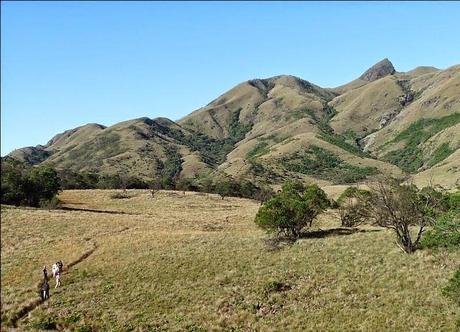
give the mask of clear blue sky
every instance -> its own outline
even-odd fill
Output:
[[[420,65],[431,65],[442,69],[460,63],[460,3],[450,2],[397,3],[371,2],[288,2],[220,2],[170,3],[148,2],[1,2],[1,156],[16,148],[45,143],[54,135],[67,129],[93,122],[109,125],[125,120],[145,116],[152,118],[161,116],[176,120],[209,102],[235,85],[245,80],[283,74],[295,75],[324,87],[334,87],[352,80],[377,61],[388,56],[398,71],[406,71]]]

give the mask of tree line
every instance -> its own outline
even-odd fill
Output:
[[[147,180],[128,175],[124,172],[113,174],[100,174],[89,172],[77,172],[70,170],[56,170],[47,165],[42,165],[33,167],[26,164],[9,158],[1,161],[1,204],[30,206],[35,207],[56,205],[58,201],[56,197],[60,190],[71,189],[150,189],[154,191],[162,189],[171,190],[191,191],[217,194],[224,198],[228,196],[254,199],[264,201],[274,194],[270,187],[258,185],[248,179],[236,179],[227,175],[219,174],[190,178],[181,178],[176,175],[169,176],[162,173],[157,177]]]

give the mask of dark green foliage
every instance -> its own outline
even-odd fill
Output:
[[[174,139],[179,143],[188,147],[193,151],[198,151],[203,158],[204,162],[214,166],[220,164],[224,161],[226,156],[233,148],[235,143],[236,143],[243,139],[248,132],[252,129],[252,123],[239,123],[239,118],[241,109],[239,109],[230,115],[229,130],[229,137],[224,139],[218,139],[210,137],[203,133],[195,131],[191,131],[185,134],[181,130],[162,125],[154,121],[152,124],[153,130]]]
[[[292,158],[283,158],[282,163],[287,170],[314,176],[322,179],[329,180],[336,184],[354,183],[367,178],[368,176],[378,174],[378,170],[374,167],[359,167],[348,164],[332,153],[322,148],[312,145],[311,145],[307,151],[307,155],[301,156],[297,154]]]
[[[229,127],[229,136],[232,142],[235,143],[245,138],[246,134],[251,130],[253,125],[250,123],[242,123],[239,121],[240,113],[242,109],[241,108],[231,114],[230,122]]]
[[[163,189],[174,189],[176,182],[182,169],[182,158],[175,147],[172,146],[165,149],[166,161],[158,163],[158,167]]]
[[[201,191],[199,192],[214,193],[219,194],[223,199],[226,197],[238,197],[254,199],[263,202],[274,194],[270,188],[262,186],[258,186],[252,182],[244,179],[240,180],[237,180],[229,176],[218,176],[213,179],[206,177],[191,179],[180,179],[177,185],[177,189],[182,190]]]
[[[271,233],[283,234],[292,238],[299,238],[301,231],[307,225],[311,226],[312,222],[316,216],[329,206],[329,201],[323,191],[317,185],[307,186],[302,193],[302,187],[293,183],[286,183],[283,187],[281,192],[275,195],[266,202],[259,210],[255,219],[255,223],[260,227]]]
[[[458,269],[454,274],[452,278],[449,281],[447,285],[442,290],[442,294],[447,297],[454,301],[457,305],[460,305],[460,269]]]
[[[449,208],[449,210],[454,211],[458,213],[460,213],[460,191],[456,191],[456,192],[446,194],[447,203]]]
[[[56,322],[49,317],[47,317],[47,318],[31,324],[31,327],[35,329],[44,330],[56,330],[57,327]]]
[[[444,143],[438,147],[433,153],[430,159],[427,163],[428,167],[431,167],[435,165],[445,159],[452,154],[455,150],[450,148],[448,143]]]
[[[424,164],[423,155],[420,145],[442,130],[455,125],[460,122],[460,113],[456,113],[439,119],[429,118],[421,119],[411,125],[392,140],[384,145],[396,143],[401,141],[405,141],[405,145],[404,148],[392,151],[385,155],[384,159],[398,166],[404,170],[411,173],[416,171]],[[452,153],[448,147],[443,147],[436,151],[429,163],[433,165],[443,160]]]
[[[118,174],[109,175],[105,174],[101,175],[96,173],[84,172],[79,173],[68,170],[59,170],[58,173],[62,189],[145,189],[149,188],[149,184],[145,180],[130,176],[122,176]]]
[[[59,179],[55,170],[48,166],[31,167],[19,162],[11,160],[12,161],[2,161],[1,178],[1,203],[6,204],[31,206],[35,207],[42,206],[47,206],[53,200],[60,189],[60,184]]]
[[[199,190],[199,186],[197,185],[193,179],[189,178],[180,178],[176,183],[176,188],[177,190],[188,191],[197,191]]]
[[[362,151],[357,147],[346,142],[346,138],[344,136],[326,133],[324,132],[318,135],[322,140],[323,140],[339,147],[344,150],[349,152],[357,156],[368,158],[370,157],[370,155]]]
[[[451,211],[448,213],[444,214],[440,217],[438,219],[431,230],[427,231],[421,242],[422,248],[430,248],[435,249],[444,248],[450,250],[460,249],[460,216],[456,211]]]
[[[347,129],[343,134],[343,138],[344,136],[346,140],[348,140],[355,141],[358,137],[356,133],[351,129]]]
[[[269,151],[268,147],[267,149],[268,143],[264,141],[263,142],[259,142],[254,148],[247,153],[246,158],[251,159],[258,157],[265,154],[269,152]]]

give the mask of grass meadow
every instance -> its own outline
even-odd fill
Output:
[[[267,235],[256,227],[253,221],[260,204],[256,201],[234,198],[221,199],[216,195],[162,191],[152,198],[148,190],[128,190],[129,199],[112,199],[115,190],[63,191],[59,197],[67,210],[49,210],[1,206],[1,305],[2,331],[14,326],[19,330],[47,329],[77,331],[456,331],[455,325],[460,309],[441,295],[441,290],[460,263],[460,252],[418,251],[411,256],[398,249],[391,231],[362,226],[360,233],[326,231],[340,227],[335,211],[330,211],[320,217],[312,236],[278,250],[271,250],[266,241]],[[50,281],[51,298],[43,304],[33,304],[37,299],[43,264],[51,271],[51,264],[60,258],[68,268],[62,276],[62,287],[54,290],[54,280]]]

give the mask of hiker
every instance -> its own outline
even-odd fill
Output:
[[[44,301],[49,298],[49,285],[47,279],[45,279],[40,289],[40,296],[42,301]]]
[[[52,265],[53,278],[54,277],[55,277],[56,283],[55,289],[56,288],[60,286],[61,286],[61,274],[63,269],[63,265],[62,261],[59,261]]]
[[[63,265],[62,261],[60,261],[56,262],[56,263],[52,265],[52,269],[53,277],[55,277],[57,273],[62,273]]]
[[[61,287],[61,273],[58,271],[55,275],[56,284],[55,288],[59,287],[60,285]]]
[[[63,271],[63,263],[61,260],[56,263],[58,265],[59,271],[61,274]]]
[[[45,282],[46,281],[48,281],[48,277],[46,265],[43,267],[43,272]]]

